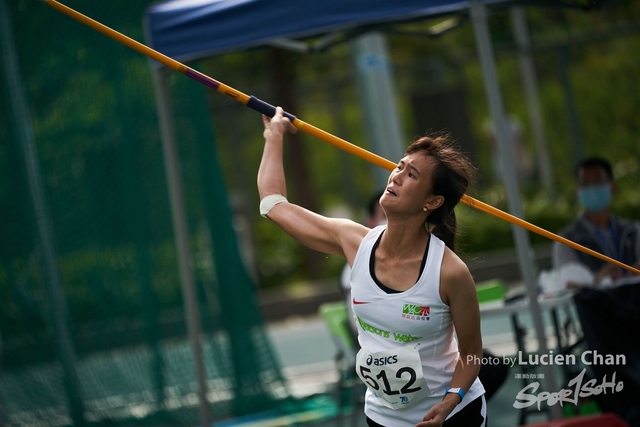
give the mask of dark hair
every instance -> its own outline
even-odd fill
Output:
[[[586,168],[600,167],[604,170],[609,180],[613,181],[613,173],[611,164],[605,159],[600,157],[594,156],[595,157],[590,157],[583,160],[577,165],[575,174],[578,179],[580,171]]]
[[[427,222],[435,226],[430,231],[444,242],[454,253],[456,248],[457,222],[454,209],[469,186],[475,169],[470,160],[461,152],[453,146],[453,141],[449,133],[441,132],[422,137],[413,142],[406,151],[406,155],[418,152],[424,152],[425,156],[431,156],[438,162],[432,172],[432,194],[444,196],[443,204],[429,214]]]

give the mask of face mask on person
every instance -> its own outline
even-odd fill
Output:
[[[609,183],[603,185],[591,186],[579,189],[578,194],[579,200],[581,204],[588,212],[599,213],[605,210],[610,203],[612,199],[611,187]]]

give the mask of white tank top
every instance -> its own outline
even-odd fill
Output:
[[[354,261],[350,280],[353,310],[356,317],[359,343],[365,355],[359,358],[356,368],[364,382],[379,387],[374,390],[369,386],[366,393],[365,412],[368,417],[380,424],[388,426],[415,426],[433,405],[443,399],[446,388],[450,387],[450,382],[459,357],[459,353],[449,308],[440,298],[440,271],[446,245],[434,235],[430,236],[424,267],[415,285],[406,291],[397,293],[387,293],[377,284],[372,269],[375,246],[387,226],[379,226],[370,231],[364,238],[359,247]],[[414,382],[407,370],[419,371],[419,367],[401,369],[398,375],[389,364],[387,373],[382,372],[385,363],[395,364],[400,356],[395,357],[388,351],[402,347],[417,350],[422,370],[422,375],[428,387],[420,387],[418,382]],[[484,388],[477,378],[450,416],[484,393]],[[400,389],[411,391],[422,388],[421,393],[413,393],[418,397],[404,407],[399,400],[394,410],[386,400],[403,399]],[[376,359],[376,353],[386,357]],[[405,387],[402,381],[410,383]],[[406,364],[411,364],[408,357]],[[390,384],[396,377],[395,384]]]

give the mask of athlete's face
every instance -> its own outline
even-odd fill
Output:
[[[391,172],[386,190],[380,200],[381,205],[387,213],[400,212],[407,214],[415,214],[424,213],[423,207],[427,207],[431,211],[440,205],[442,196],[432,196],[431,191],[431,179],[433,170],[438,162],[433,156],[425,156],[423,152],[416,152],[405,156],[399,162],[396,168]]]

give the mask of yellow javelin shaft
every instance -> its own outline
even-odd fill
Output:
[[[101,33],[160,63],[224,94],[264,114],[271,116],[275,113],[275,107],[260,100],[236,90],[173,59],[82,14],[54,0],[42,0],[49,6],[88,26]],[[460,201],[472,207],[538,234],[615,265],[640,275],[640,270],[585,247],[478,200],[464,194]],[[388,160],[305,122],[288,113],[284,113],[299,130],[316,137],[362,159],[388,170],[393,170],[397,165]]]
[[[542,236],[550,239],[597,258],[625,269],[636,274],[640,274],[640,270],[588,248],[578,244],[570,240],[532,224],[519,218],[478,200],[463,194],[461,201],[474,208],[490,214],[511,223],[519,226]]]

